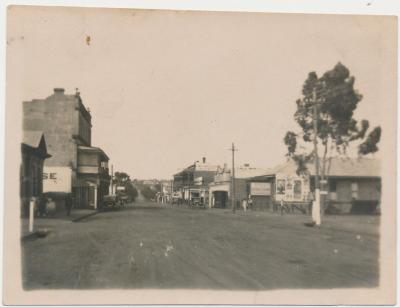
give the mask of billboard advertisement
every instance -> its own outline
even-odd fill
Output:
[[[292,202],[301,201],[305,201],[308,199],[310,190],[309,181],[308,177],[295,176],[281,175],[276,175],[276,201],[285,201]]]
[[[72,175],[72,171],[70,167],[51,167],[45,166],[43,170],[43,192],[59,192],[70,193],[71,189],[72,181],[71,183]]]
[[[251,195],[260,196],[270,196],[271,194],[271,183],[263,182],[251,182],[250,185],[250,193]]]

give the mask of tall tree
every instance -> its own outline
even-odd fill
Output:
[[[114,183],[115,183],[122,186],[129,182],[130,182],[130,177],[127,173],[123,172],[115,172],[114,177]]]
[[[315,101],[317,104],[317,114],[316,118],[317,126],[317,139],[323,156],[319,157],[321,163],[320,175],[323,180],[329,170],[332,155],[336,153],[340,155],[345,154],[350,143],[357,140],[362,142],[358,147],[358,154],[361,156],[378,151],[377,145],[380,139],[381,133],[381,127],[375,127],[367,137],[365,137],[369,127],[369,121],[364,119],[359,122],[353,118],[354,112],[362,99],[362,95],[354,88],[355,78],[350,75],[349,69],[339,62],[333,69],[326,72],[320,77],[314,72],[309,73],[308,78],[305,80],[302,91],[302,97],[296,101],[297,109],[294,115],[295,120],[301,128],[300,132],[296,133],[292,131],[288,131],[284,138],[284,142],[288,149],[288,154],[298,165],[297,173],[307,173],[307,163],[315,159],[315,152],[306,144],[312,142],[314,135],[313,123],[314,117],[313,109]],[[301,141],[305,146],[299,146]]]

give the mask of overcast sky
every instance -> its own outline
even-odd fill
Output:
[[[14,7],[9,11],[8,59],[17,66],[9,65],[15,75],[12,80],[20,80],[23,90],[13,96],[17,102],[50,96],[54,87],[62,87],[72,94],[78,86],[85,105],[90,108],[93,118],[92,145],[100,147],[108,154],[115,169],[129,173],[134,178],[171,178],[172,174],[205,156],[209,162],[218,164],[231,163],[228,149],[233,141],[238,148],[237,164],[249,163],[253,166],[270,167],[285,160],[286,149],[282,140],[287,130],[298,130],[293,119],[296,99],[300,97],[302,85],[310,71],[315,71],[320,75],[340,61],[347,66],[356,78],[355,86],[363,96],[356,113],[356,119],[368,118],[372,126],[384,125],[382,108],[378,108],[388,89],[383,77],[387,72],[385,59],[391,55],[389,48],[392,37],[387,35],[394,22],[390,17],[376,17],[247,13],[223,13],[92,9],[38,8],[22,9]]]

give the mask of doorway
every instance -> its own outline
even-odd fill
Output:
[[[227,208],[228,204],[228,192],[226,191],[215,191],[213,192],[214,196],[214,207],[217,208]]]

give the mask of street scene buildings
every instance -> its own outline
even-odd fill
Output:
[[[40,192],[24,194],[24,199],[22,202],[24,212],[28,204],[26,196],[42,197],[42,193],[52,197],[56,204],[55,211],[62,211],[67,205],[76,208],[88,208],[97,209],[98,205],[109,192],[110,178],[108,166],[109,158],[102,149],[91,146],[92,125],[91,121],[92,117],[89,111],[84,105],[78,91],[71,95],[65,94],[63,88],[55,88],[54,93],[45,99],[36,99],[23,102],[23,132],[24,136],[23,151],[27,142],[35,141],[42,151],[46,158],[39,169],[31,168],[33,174],[28,174],[23,177],[24,186],[21,190],[29,189],[30,184],[32,189]],[[26,176],[39,179],[32,180],[25,180]],[[24,158],[24,170],[27,162]],[[24,141],[28,138],[32,141]],[[37,143],[38,139],[42,141]]]
[[[329,299],[318,303],[336,302],[331,289],[378,290],[386,277],[381,270],[389,257],[383,257],[379,246],[387,238],[381,229],[387,214],[396,204],[386,200],[390,181],[385,180],[384,169],[392,151],[386,110],[392,101],[386,96],[393,88],[386,78],[394,66],[384,62],[391,54],[381,37],[396,24],[381,17],[352,17],[274,16],[259,14],[124,10],[51,8],[42,10],[32,8],[24,17],[24,26],[9,27],[13,37],[24,37],[24,65],[22,80],[28,89],[18,94],[15,104],[22,107],[19,176],[20,237],[22,273],[20,286],[29,294],[37,290],[162,289],[254,291],[287,290],[327,290]],[[21,63],[20,52],[13,51],[13,63]],[[22,47],[10,42],[10,50]],[[58,32],[50,41],[48,33]],[[63,70],[56,66],[64,62]]]

